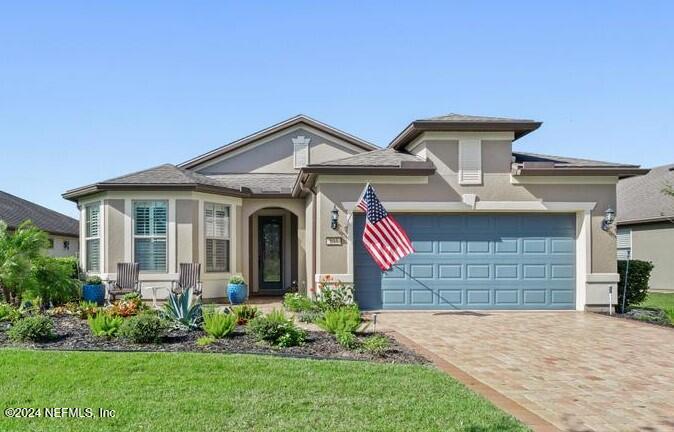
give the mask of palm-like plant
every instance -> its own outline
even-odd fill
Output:
[[[179,294],[170,291],[168,300],[164,307],[164,314],[167,319],[178,323],[191,329],[195,329],[200,326],[203,318],[202,313],[202,306],[200,302],[193,302],[192,287],[184,290]]]
[[[36,227],[29,221],[22,223],[13,234],[9,232],[6,224],[0,220],[0,287],[7,303],[17,303],[20,299],[21,292],[32,279],[32,269],[33,261],[39,258],[43,250],[48,247],[48,237],[46,233]]]

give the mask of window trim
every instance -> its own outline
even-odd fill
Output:
[[[203,260],[204,261],[203,272],[210,274],[227,274],[231,272],[232,243],[231,238],[231,230],[232,226],[231,222],[232,214],[232,208],[231,204],[209,201],[203,201],[203,239],[204,243]],[[206,209],[208,205],[218,206],[222,206],[227,209],[228,226],[227,233],[227,237],[225,238],[210,236],[209,238],[206,221]],[[225,266],[226,270],[208,270],[209,266],[207,252],[207,243],[209,239],[222,240],[228,241],[226,248],[228,252],[227,257],[227,261]]]
[[[84,265],[86,273],[91,273],[100,274],[102,271],[101,236],[101,231],[102,203],[98,201],[87,203],[84,207],[85,212],[84,235],[84,247],[85,251],[84,260]],[[98,240],[98,269],[94,270],[89,268],[89,240]],[[98,215],[96,235],[92,236],[88,235],[88,218],[90,209],[96,207],[98,210]]]
[[[131,199],[131,214],[132,218],[131,229],[131,255],[133,262],[139,262],[136,258],[136,239],[142,239],[163,238],[165,241],[166,255],[166,265],[164,270],[140,270],[140,273],[153,274],[167,274],[169,271],[170,262],[169,253],[170,249],[169,240],[169,218],[170,204],[168,199],[163,199],[148,198],[144,199]],[[166,232],[163,236],[155,235],[136,235],[136,204],[140,202],[163,202],[166,206]]]

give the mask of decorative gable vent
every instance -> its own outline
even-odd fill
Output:
[[[296,136],[298,137],[292,138],[292,140],[294,147],[294,168],[301,168],[309,164],[309,145],[311,138],[303,136]]]
[[[482,184],[481,142],[481,140],[476,139],[459,140],[459,183],[467,185]]]

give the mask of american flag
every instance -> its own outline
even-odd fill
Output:
[[[377,197],[373,187],[368,184],[363,195],[357,206],[366,213],[366,222],[362,239],[366,249],[380,268],[384,271],[389,270],[397,261],[414,252],[412,245],[405,231],[393,217],[388,214]]]

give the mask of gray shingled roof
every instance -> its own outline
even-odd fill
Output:
[[[236,191],[246,194],[250,193],[257,194],[289,194],[297,176],[296,174],[238,174],[216,175],[203,175],[168,164],[158,166],[118,177],[66,192],[64,196],[69,199],[95,191],[117,186],[138,186],[159,187],[163,186],[188,187],[196,187],[205,186],[211,188],[223,188],[224,193]]]
[[[674,220],[674,197],[665,196],[661,190],[668,184],[674,186],[674,163],[654,168],[648,174],[620,180],[617,187],[617,222],[622,223],[664,220]]]
[[[30,220],[39,228],[53,234],[60,234],[79,237],[79,224],[78,220],[18,197],[2,191],[0,191],[0,220],[4,221],[10,228],[14,229],[26,220]]]
[[[518,163],[527,162],[553,162],[555,167],[577,167],[581,168],[586,167],[638,167],[638,165],[623,164],[601,161],[575,158],[522,152],[513,152],[514,162]]]
[[[465,122],[488,123],[496,123],[500,122],[504,123],[523,122],[535,122],[534,120],[526,119],[519,119],[499,117],[479,116],[468,115],[453,113],[447,113],[449,114],[431,117],[430,118],[420,119],[420,121],[434,121],[457,122],[465,123]]]
[[[381,167],[386,166],[397,167],[404,161],[422,162],[424,160],[411,154],[394,150],[395,149],[387,148],[354,155],[344,158],[323,162],[315,165],[324,166],[344,166]]]
[[[255,173],[249,174],[236,174],[208,175],[208,177],[222,186],[234,189],[238,189],[242,187],[250,189],[254,193],[259,193],[268,194],[279,193],[286,194],[290,193],[297,178],[297,174],[291,174],[275,173],[269,174]]]

